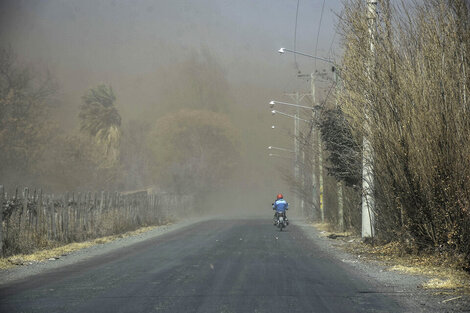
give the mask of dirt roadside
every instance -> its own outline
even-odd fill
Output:
[[[296,220],[296,224],[302,228],[304,232],[324,250],[366,278],[372,285],[376,283],[389,288],[411,307],[416,307],[415,312],[470,312],[470,276],[463,277],[464,281],[454,282],[452,277],[445,276],[455,272],[443,266],[440,270],[436,267],[432,269],[423,265],[416,264],[412,266],[403,259],[382,258],[376,253],[365,253],[371,248],[361,242],[360,238],[345,234],[337,234],[326,231],[322,226]]]
[[[190,218],[192,219],[183,220],[173,224],[144,228],[139,231],[132,232],[120,235],[96,239],[92,241],[74,244],[69,251],[65,246],[50,250],[37,252],[33,255],[27,256],[14,256],[9,258],[14,262],[13,266],[5,269],[0,269],[0,285],[2,285],[48,271],[52,271],[60,267],[70,265],[93,258],[136,243],[149,239],[157,237],[207,219],[208,218]],[[42,259],[41,256],[48,256]],[[6,262],[11,263],[11,261]]]

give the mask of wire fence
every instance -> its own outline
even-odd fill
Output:
[[[7,256],[20,253],[27,253],[49,246],[77,242],[109,235],[114,235],[146,226],[165,224],[179,216],[187,215],[192,206],[192,197],[161,193],[156,194],[145,191],[139,191],[122,193],[118,192],[89,192],[67,193],[59,195],[45,194],[41,189],[16,188],[10,193],[6,193],[4,187],[0,185],[0,256]]]

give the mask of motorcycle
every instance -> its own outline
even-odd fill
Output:
[[[283,228],[287,227],[288,223],[286,218],[284,212],[277,212],[277,217],[276,224],[275,224],[279,229],[281,232],[283,229]]]

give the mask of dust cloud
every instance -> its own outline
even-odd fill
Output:
[[[12,88],[19,94],[36,95],[17,99],[28,108],[18,115],[6,110],[1,112],[0,131],[7,129],[0,145],[0,183],[9,188],[28,185],[56,192],[88,190],[139,190],[151,186],[162,191],[195,195],[202,212],[217,214],[238,212],[242,215],[270,213],[270,205],[276,193],[283,192],[288,200],[293,198],[280,172],[292,170],[292,160],[285,158],[269,158],[268,145],[293,148],[293,120],[270,114],[268,103],[271,99],[290,100],[283,93],[300,90],[308,93],[309,83],[296,77],[315,69],[312,61],[289,55],[280,56],[276,51],[282,46],[292,47],[296,13],[296,4],[285,1],[220,1],[212,0],[190,1],[126,1],[104,0],[67,1],[49,0],[39,1],[11,0],[0,3],[0,37],[2,53],[2,72],[6,67],[17,80],[15,85],[3,77],[1,98],[4,104]],[[316,40],[322,1],[303,3],[298,17],[297,48],[304,51],[316,51],[320,55],[334,57],[334,14],[340,10],[341,2],[328,1],[317,47]],[[112,104],[100,106],[83,104],[85,95],[94,95],[97,103],[106,98]],[[21,72],[30,73],[24,84],[19,84]],[[50,82],[47,93],[41,93],[44,82]],[[113,122],[108,119],[112,107],[115,116]],[[34,129],[33,136],[22,129]],[[317,68],[321,70],[325,67],[318,63]],[[12,125],[11,120],[23,122]]]

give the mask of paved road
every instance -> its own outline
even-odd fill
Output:
[[[0,288],[0,312],[222,312],[284,312],[403,312],[406,311],[387,294],[370,285],[349,269],[347,265],[331,258],[324,252],[295,225],[290,225],[285,232],[277,232],[269,220],[212,220],[198,223],[176,231],[91,259]]]

